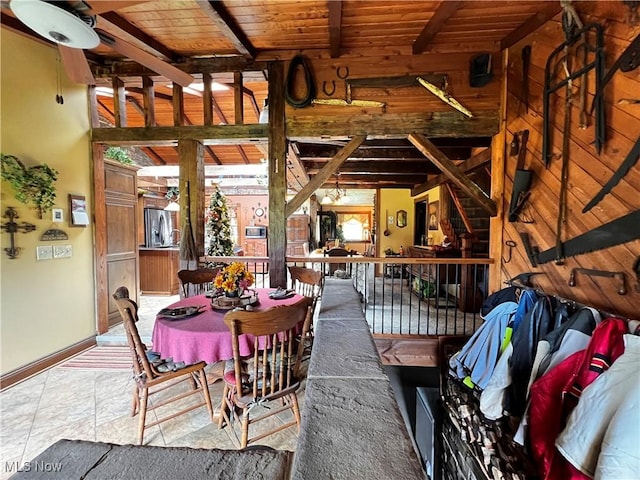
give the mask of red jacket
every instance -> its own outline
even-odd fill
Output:
[[[627,332],[627,324],[623,320],[611,318],[600,323],[594,331],[587,349],[573,354],[532,384],[530,395],[529,424],[529,436],[532,455],[537,463],[541,478],[547,480],[585,480],[589,478],[568,463],[556,449],[554,444],[556,439],[565,426],[566,420],[576,404],[583,389],[591,383],[617,359],[624,351],[623,334]]]

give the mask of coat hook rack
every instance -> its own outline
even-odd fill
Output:
[[[10,248],[6,248],[4,249],[10,259],[16,259],[21,249],[15,246],[15,242],[14,237],[17,232],[27,233],[35,230],[37,226],[23,221],[19,226],[14,220],[20,218],[14,207],[8,207],[4,214],[4,218],[9,218],[9,221],[2,225],[0,225],[0,228],[10,234]]]

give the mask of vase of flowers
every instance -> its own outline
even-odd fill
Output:
[[[246,289],[253,285],[254,281],[254,277],[252,273],[247,270],[245,264],[240,262],[233,262],[218,273],[214,280],[213,285],[217,292],[231,298],[240,297]]]

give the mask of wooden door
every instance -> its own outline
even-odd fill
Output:
[[[304,256],[304,249],[303,245],[309,241],[309,216],[305,214],[296,214],[290,216],[287,220],[287,256]]]
[[[139,294],[139,279],[138,236],[137,180],[136,173],[137,169],[116,163],[104,161],[104,184],[106,239],[106,268],[107,322],[99,322],[99,333],[104,333],[108,328],[121,321],[119,313],[111,295],[118,287],[123,286],[127,287],[130,293],[130,297],[137,302]]]

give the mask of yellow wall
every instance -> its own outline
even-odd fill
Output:
[[[411,196],[409,189],[381,189],[379,192],[379,203],[380,209],[377,216],[377,234],[376,241],[378,245],[377,249],[379,256],[384,256],[385,249],[390,248],[395,252],[398,252],[401,246],[406,247],[413,244],[414,232],[414,201]],[[396,224],[397,210],[405,210],[407,213],[407,226],[403,228],[399,228]],[[393,223],[389,222],[387,217],[393,216]],[[389,235],[384,235],[385,229],[389,231]]]
[[[70,228],[68,222],[69,215],[68,198],[69,193],[85,195],[90,209],[92,201],[92,186],[87,96],[86,87],[72,84],[61,71],[64,105],[56,104],[56,50],[0,28],[0,119],[1,125],[0,148],[3,153],[17,156],[27,167],[45,163],[58,171],[56,208],[64,209],[64,221],[57,226],[68,233],[69,239],[61,241],[39,241],[41,235],[53,225],[51,211],[40,220],[34,210],[16,200],[11,186],[5,182],[1,183],[0,208],[3,214],[8,206],[16,207],[21,220],[34,224],[37,231],[16,234],[16,243],[22,250],[17,259],[9,260],[3,250],[10,245],[9,233],[1,233],[0,288],[1,373],[5,373],[94,335],[96,330],[92,227]],[[36,245],[71,245],[74,251],[71,258],[36,261]]]

